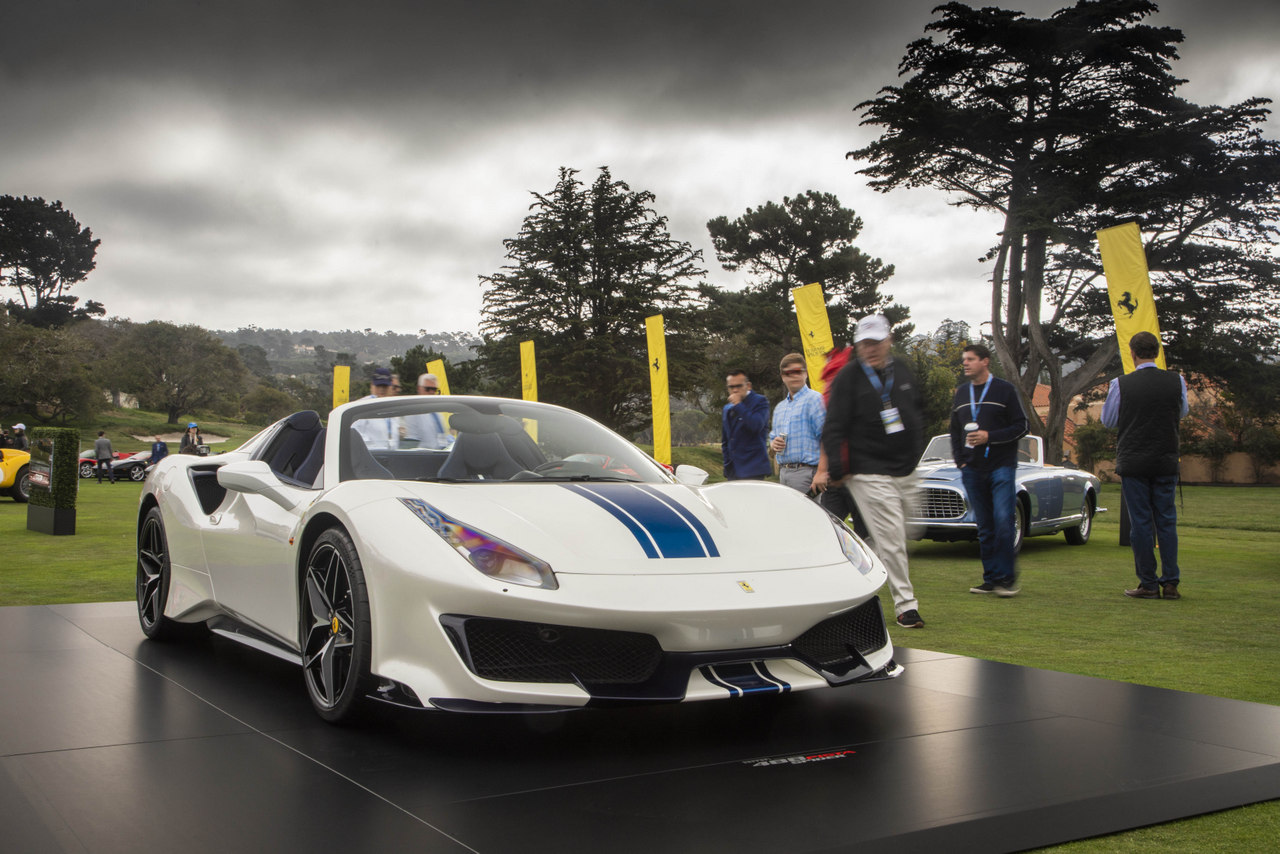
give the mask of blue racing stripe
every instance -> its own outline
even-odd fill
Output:
[[[773,675],[768,669],[764,661],[755,662],[755,666],[758,672],[767,679],[772,680],[781,686],[783,692],[789,692],[792,686],[787,682]]]
[[[565,484],[571,488],[608,510],[617,518],[623,521],[646,549],[650,557],[673,558],[694,558],[719,556],[708,534],[704,536],[689,522],[687,515],[676,511],[672,505],[655,494],[642,489],[639,484],[614,483],[610,484]],[[658,554],[649,554],[647,543],[655,545]]]
[[[710,666],[700,666],[699,671],[708,682],[727,691],[733,697],[737,697],[742,695],[742,690],[718,678],[714,669]]]
[[[614,504],[595,494],[578,484],[562,484],[567,488],[581,495],[601,507],[612,515],[628,528],[644,550],[647,557],[652,558],[657,558],[661,557],[656,544],[639,523]]]
[[[669,499],[649,484],[637,484],[638,488],[650,494],[671,508],[686,521],[700,539],[706,551],[706,557],[719,557],[719,552],[709,531],[698,518],[685,507],[673,499]]]
[[[699,668],[705,679],[730,691],[734,696],[758,693],[782,693],[790,690],[789,684],[772,676],[764,666],[763,662],[746,662],[742,663],[705,666]]]

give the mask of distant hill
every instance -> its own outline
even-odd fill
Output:
[[[385,365],[392,356],[400,356],[418,344],[440,353],[454,362],[466,361],[475,357],[480,338],[475,333],[453,332],[414,334],[374,331],[370,329],[327,332],[304,330],[267,329],[251,326],[232,331],[213,331],[228,347],[235,349],[242,345],[261,346],[273,367],[278,368],[313,362],[318,347],[332,354],[343,353],[351,354],[356,364],[374,362]]]

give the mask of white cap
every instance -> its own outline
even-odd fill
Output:
[[[854,344],[867,340],[880,341],[890,337],[891,332],[889,323],[883,315],[870,315],[858,321],[854,336]]]
[[[18,423],[13,425],[13,429],[23,430],[27,429],[24,423]]]

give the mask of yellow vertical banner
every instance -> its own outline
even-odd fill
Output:
[[[437,377],[438,385],[441,394],[447,395],[450,394],[445,366],[443,359],[431,360],[426,365],[426,371],[433,374]]]
[[[537,401],[537,383],[534,342],[531,340],[520,342],[521,378],[522,398],[528,401]]]
[[[1153,293],[1139,229],[1136,222],[1129,222],[1121,225],[1096,231],[1125,374],[1134,371],[1134,366],[1128,343],[1133,335],[1141,331],[1149,331],[1159,339],[1160,334]],[[1166,368],[1163,346],[1155,360],[1159,368]]]
[[[528,401],[537,401],[537,383],[534,341],[520,341],[521,375],[522,398]],[[537,442],[537,423],[525,418],[525,431]]]
[[[663,315],[655,315],[645,318],[652,403],[654,458],[661,463],[671,466],[671,429],[668,372],[665,343]]]
[[[827,355],[834,347],[825,301],[820,283],[812,283],[804,286],[792,289],[792,293],[811,387],[821,393],[824,389],[822,374]]]
[[[343,405],[350,400],[350,366],[336,365],[333,370],[333,408]]]

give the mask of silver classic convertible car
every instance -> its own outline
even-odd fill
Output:
[[[1106,509],[1098,506],[1100,482],[1096,476],[1078,469],[1048,465],[1044,461],[1043,438],[1029,434],[1019,441],[1016,481],[1016,511],[1015,550],[1020,550],[1024,537],[1048,535],[1064,532],[1066,540],[1070,545],[1083,545],[1089,540],[1094,515]],[[939,541],[975,540],[978,536],[976,522],[967,498],[959,469],[952,458],[949,435],[938,435],[929,442],[917,468],[921,487],[917,515],[908,521],[909,537]]]

